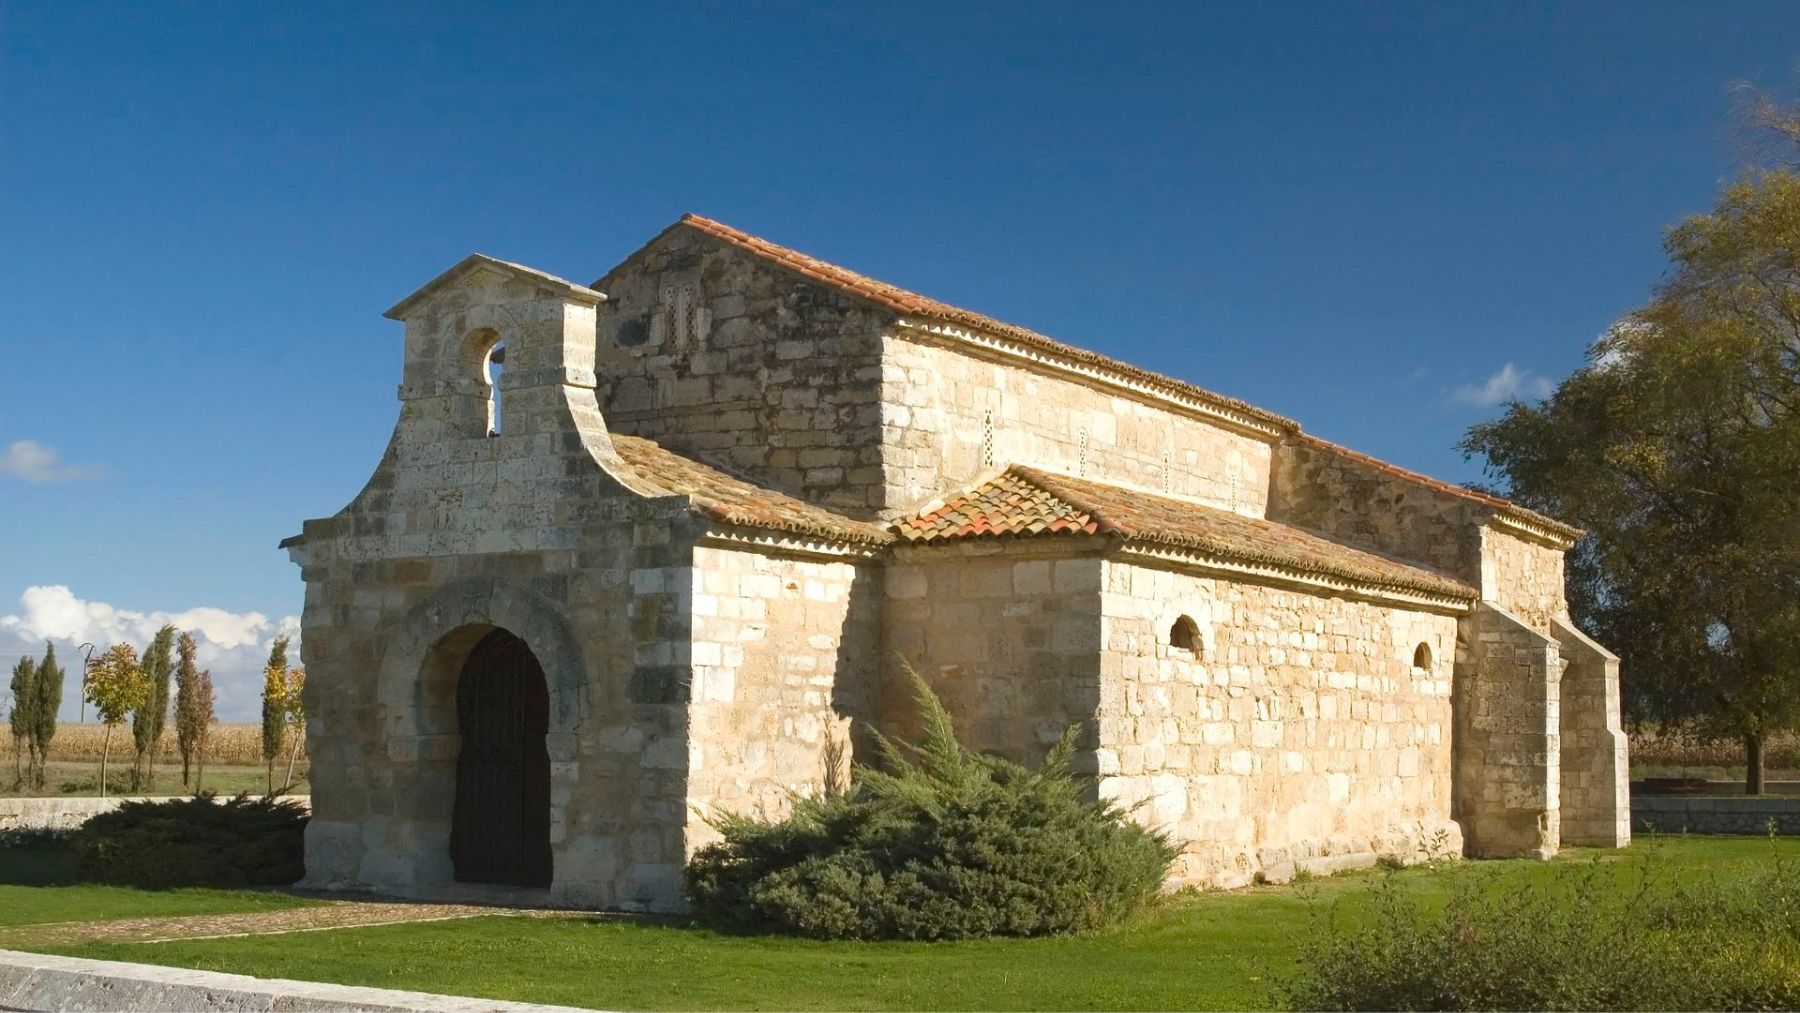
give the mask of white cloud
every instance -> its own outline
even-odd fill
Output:
[[[1466,404],[1488,407],[1511,401],[1529,399],[1540,400],[1550,395],[1555,389],[1555,383],[1547,378],[1535,375],[1527,370],[1521,370],[1509,362],[1479,385],[1463,385],[1453,392],[1453,399]]]
[[[168,623],[195,636],[198,665],[211,670],[217,693],[216,711],[223,722],[255,720],[259,712],[262,671],[273,638],[284,633],[294,639],[289,654],[291,663],[298,663],[299,621],[297,615],[273,619],[259,612],[235,613],[206,605],[177,612],[127,610],[77,597],[67,585],[30,586],[21,594],[17,613],[0,615],[0,660],[8,670],[18,655],[42,653],[45,640],[55,643],[59,659],[72,675],[67,679],[62,714],[72,721],[79,709],[78,673],[82,656],[79,644],[94,643],[97,653],[116,643],[127,642],[141,650],[161,626]]]
[[[32,483],[52,483],[88,480],[100,477],[101,470],[93,467],[59,464],[57,451],[36,441],[27,439],[14,442],[0,452],[0,476],[8,476]]]

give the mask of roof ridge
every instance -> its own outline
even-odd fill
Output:
[[[773,242],[708,217],[688,211],[672,227],[687,226],[835,288],[863,297],[898,313],[932,319],[983,331],[1062,357],[1115,372],[1133,380],[1172,391],[1242,413],[1279,429],[1300,429],[1294,420],[1238,399],[1079,346],[1068,344],[1039,332],[933,298]]]
[[[1362,578],[1412,587],[1452,585],[1467,589],[1465,582],[1426,563],[1350,544],[1329,533],[1270,518],[1243,514],[1220,506],[1087,477],[1068,475],[1017,463],[1007,469],[1048,494],[1104,523],[1103,529],[1130,539],[1193,547],[1205,547],[1208,539],[1177,538],[1151,528],[1144,528],[1106,515],[1111,512],[1094,505],[1095,501],[1069,483],[1082,484],[1157,501],[1266,532],[1294,532],[1327,544],[1354,557],[1367,557],[1428,578],[1423,584],[1412,576],[1373,578],[1365,573]],[[1360,568],[1354,564],[1321,567],[1322,571],[1350,575]],[[1269,559],[1277,565],[1296,566],[1296,562]],[[1259,555],[1251,552],[1241,558]]]
[[[1361,460],[1401,478],[1465,500],[1480,503],[1571,540],[1584,535],[1580,529],[1503,498],[1471,490],[1365,454],[1305,432],[1297,421],[1232,397],[1096,352],[1066,343],[1029,329],[955,306],[776,243],[698,213],[686,212],[656,237],[686,226],[809,278],[876,303],[896,313],[927,318],[984,331],[1080,363],[1110,371],[1133,380],[1227,408],[1276,426],[1296,439]]]
[[[1073,509],[1089,515],[1098,525],[1098,532],[1120,534],[1131,538],[1134,532],[1107,516],[1106,512],[1078,493],[1072,493],[1065,487],[1059,488],[1056,479],[1061,476],[1030,465],[1016,464],[1009,467],[1009,472],[1015,472],[1022,478],[1062,501]]]

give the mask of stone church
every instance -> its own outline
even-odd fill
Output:
[[[387,311],[405,326],[399,419],[372,478],[348,506],[284,542],[306,581],[303,638],[314,813],[307,835],[307,886],[641,910],[678,909],[681,869],[720,812],[778,814],[793,796],[841,779],[873,728],[905,731],[913,715],[906,669],[919,671],[947,702],[968,745],[1033,762],[1071,725],[1081,726],[1078,762],[1097,790],[1181,843],[1171,882],[1219,887],[1435,854],[1549,857],[1563,844],[1625,846],[1630,826],[1616,658],[1569,623],[1562,560],[1580,531],[1514,504],[1404,470],[1313,436],[1287,417],[849,271],[689,214],[589,286],[474,254]]]

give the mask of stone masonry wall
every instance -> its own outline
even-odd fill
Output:
[[[308,521],[293,553],[307,585],[302,648],[315,814],[307,833],[308,884],[418,895],[450,883],[448,838],[458,744],[454,689],[463,658],[485,632],[499,626],[523,638],[543,666],[550,697],[551,839],[556,879],[546,899],[557,903],[666,909],[678,905],[687,794],[686,644],[692,544],[701,526],[680,497],[641,497],[627,486],[637,480],[617,463],[591,389],[594,306],[503,271],[453,284],[407,317],[406,373],[399,422],[378,469],[355,501],[331,519]],[[498,340],[507,344],[502,434],[489,438],[484,353]]]
[[[1100,625],[1099,610],[1100,560],[1022,543],[1005,546],[975,542],[934,548],[899,548],[886,570],[882,621],[886,672],[880,710],[882,726],[906,735],[917,733],[916,711],[902,661],[923,676],[949,709],[966,745],[1035,764],[1072,724],[1091,722],[1098,700]],[[1077,763],[1092,766],[1091,753]]]
[[[1564,554],[1561,550],[1489,527],[1481,528],[1482,558],[1480,586],[1483,598],[1520,618],[1533,628],[1551,634],[1556,619],[1567,621],[1569,617],[1565,589]]]
[[[703,817],[717,811],[776,817],[786,812],[792,794],[819,794],[830,777],[847,784],[852,720],[871,718],[879,653],[878,578],[871,566],[850,561],[773,555],[721,546],[701,545],[694,556],[690,793],[689,851],[717,837]]]
[[[1134,399],[1109,394],[1069,379],[984,359],[960,350],[893,333],[884,340],[881,368],[881,435],[891,514],[914,508],[1009,464],[1025,464],[1184,497],[1260,517],[1268,500],[1271,448],[1268,442]]]
[[[1560,846],[1560,690],[1561,660],[1557,643],[1516,617],[1485,602],[1461,621],[1459,653],[1456,669],[1456,812],[1466,834],[1471,857],[1552,857]]]
[[[853,517],[872,518],[888,506],[880,464],[880,334],[893,317],[841,292],[751,256],[692,229],[674,227],[595,283],[608,297],[597,315],[597,351],[606,423],[613,431],[650,438],[675,451],[703,456],[760,483]]]
[[[1631,799],[1630,819],[1633,829],[1643,832],[1766,836],[1772,822],[1777,833],[1786,836],[1800,835],[1800,798],[1775,796],[1757,797],[1735,796],[1661,796],[1640,794]]]
[[[1350,545],[1426,565],[1474,585],[1482,572],[1481,528],[1488,510],[1303,438],[1286,439],[1275,454],[1267,517],[1274,520],[1322,532]]]
[[[1618,658],[1564,619],[1553,619],[1554,634],[1565,666],[1560,680],[1559,695],[1560,732],[1559,771],[1562,843],[1579,846],[1622,847],[1629,844],[1631,827],[1627,737],[1622,727]]]
[[[1226,887],[1243,885],[1258,874],[1279,880],[1328,858],[1391,856],[1402,861],[1461,851],[1461,832],[1451,820],[1451,665],[1457,622],[1448,616],[1185,573],[1114,560],[1106,564],[1102,600],[1104,644],[1098,758],[1102,794],[1139,808],[1140,818],[1171,833],[1185,848],[1176,870],[1177,882]],[[1196,621],[1202,646],[1196,653],[1170,645],[1171,628],[1184,615]],[[1431,652],[1429,668],[1412,667],[1420,643]]]

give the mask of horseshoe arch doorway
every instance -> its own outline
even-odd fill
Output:
[[[450,838],[450,854],[456,881],[533,888],[549,888],[553,871],[549,837],[550,771],[546,740],[549,724],[549,695],[543,669],[526,642],[505,629],[494,628],[478,641],[462,665],[456,684],[457,729],[460,736]]]

